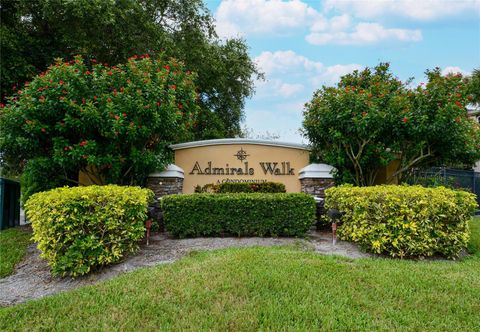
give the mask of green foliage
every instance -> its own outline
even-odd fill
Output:
[[[265,331],[416,331],[428,332],[449,331],[479,331],[478,311],[480,295],[480,257],[470,257],[457,262],[443,261],[420,261],[389,259],[354,259],[322,254],[296,246],[249,247],[195,252],[174,263],[145,268],[85,287],[0,309],[0,330],[4,332],[31,331],[195,331],[240,331],[244,332]]]
[[[383,253],[394,257],[423,256],[432,256],[438,254],[451,258],[457,257],[462,249],[467,246],[470,234],[468,224],[472,214],[477,204],[474,194],[462,191],[456,191],[442,187],[432,188],[426,188],[419,186],[386,186],[364,187],[340,186],[326,189],[326,209],[334,208],[344,213],[341,219],[341,224],[338,229],[338,234],[341,239],[358,243],[367,250],[379,254]]]
[[[21,200],[24,205],[30,196],[38,192],[45,191],[55,188],[73,184],[67,181],[65,177],[63,168],[59,165],[50,159],[45,157],[40,157],[29,161],[28,161],[23,171],[21,178],[21,187],[22,189]],[[71,177],[74,178],[77,174],[72,174]]]
[[[392,181],[395,176],[401,179],[414,167],[447,164],[453,163],[471,165],[480,158],[480,127],[468,118],[466,106],[470,97],[467,81],[460,75],[442,76],[439,69],[427,71],[428,83],[411,89],[408,82],[401,82],[390,72],[388,64],[382,63],[372,69],[368,68],[343,76],[336,87],[323,87],[314,94],[313,98],[306,106],[303,125],[305,136],[312,142],[314,157],[336,167],[337,183],[349,182],[361,186],[374,185],[379,169],[396,159],[400,161],[397,168],[388,181]]]
[[[475,70],[474,68],[472,75],[469,77],[468,82],[468,86],[470,94],[470,101],[478,106],[480,106],[480,68],[476,68]]]
[[[144,179],[149,173],[167,163],[171,158],[171,153],[167,148],[170,143],[187,140],[193,137],[191,128],[196,125],[198,111],[197,98],[194,82],[196,75],[185,69],[183,64],[174,59],[166,59],[161,56],[156,60],[147,55],[131,58],[126,64],[115,66],[95,64],[90,69],[80,56],[69,62],[59,60],[46,71],[37,76],[20,91],[0,113],[0,149],[4,163],[20,167],[27,161],[25,188],[28,194],[64,183],[77,183],[79,170],[97,177],[104,183],[131,184],[143,184]]]
[[[470,179],[467,177],[461,178],[444,174],[440,169],[436,171],[432,172],[432,169],[423,171],[419,169],[414,170],[416,171],[411,172],[405,179],[405,183],[411,185],[420,185],[426,187],[438,187],[442,186],[450,189],[470,191],[473,189],[469,187]]]
[[[71,58],[78,54],[89,60],[95,59],[100,63],[116,64],[125,63],[132,54],[158,54],[162,49],[168,57],[174,57],[185,62],[189,69],[199,74],[198,83],[200,96],[201,114],[198,127],[193,129],[196,138],[232,137],[240,132],[240,121],[243,116],[244,101],[254,93],[254,81],[259,72],[251,59],[245,41],[240,39],[220,40],[215,33],[214,20],[202,0],[129,0],[113,1],[91,0],[17,0],[1,2],[1,70],[2,74],[1,91],[2,101],[37,73],[43,71],[57,58]]]
[[[106,186],[94,186],[67,188],[58,188],[53,190],[32,195],[25,205],[27,217],[31,221],[34,234],[33,238],[41,252],[41,256],[47,260],[54,275],[69,275],[76,276],[86,274],[93,269],[120,261],[125,255],[138,250],[138,242],[144,235],[144,223],[147,218],[147,205],[154,195],[150,190],[137,187],[124,187],[113,185]]]
[[[215,185],[216,184],[207,184],[202,187],[197,185],[195,188],[195,192],[198,193],[251,193],[255,192],[264,193],[286,193],[285,185],[281,183],[274,182],[252,183],[249,182],[243,183],[226,182]]]
[[[0,279],[13,273],[15,265],[21,261],[25,256],[27,251],[27,247],[30,243],[31,232],[24,229],[18,227],[16,228],[11,228],[6,230],[0,231]]]
[[[315,202],[312,196],[300,193],[279,193],[275,194],[255,193],[238,193],[236,194],[207,194],[173,195],[163,197],[161,202],[166,230],[176,237],[216,236],[226,234],[238,236],[303,236],[312,225],[315,220]]]
[[[471,237],[468,246],[468,251],[472,254],[477,255],[475,256],[480,257],[480,217],[473,217],[470,223]]]

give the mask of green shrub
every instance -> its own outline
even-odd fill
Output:
[[[206,194],[176,195],[162,197],[162,209],[166,230],[177,237],[215,236],[226,234],[241,236],[303,236],[315,221],[315,202],[312,196],[300,193],[279,193],[275,194],[255,193],[221,194]]]
[[[386,186],[364,187],[340,186],[326,190],[326,209],[335,208],[344,213],[337,231],[340,239],[356,242],[369,251],[380,254],[384,253],[394,257],[415,256],[430,256],[439,254],[452,258],[458,256],[461,250],[468,244],[469,236],[468,222],[476,205],[475,195],[467,192],[451,190],[443,187],[431,188],[426,188],[419,186]]]
[[[69,274],[73,276],[82,275],[87,273],[94,268],[117,262],[127,254],[138,249],[138,242],[144,235],[144,222],[147,218],[147,205],[154,195],[150,190],[136,187],[109,186],[94,186],[67,188],[58,188],[47,192],[43,192],[32,195],[26,204],[27,217],[31,221],[34,234],[33,238],[38,244],[42,257],[46,259],[51,267],[53,274],[63,276]]]
[[[207,184],[202,187],[198,185],[195,189],[195,192],[200,193],[251,193],[255,192],[262,193],[286,193],[285,185],[282,183],[272,182],[254,183],[250,183],[246,182],[242,183],[224,182],[226,183],[214,184]]]

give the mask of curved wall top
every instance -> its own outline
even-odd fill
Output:
[[[299,171],[309,164],[309,148],[301,144],[271,141],[246,139],[216,139],[175,144],[171,146],[175,153],[175,164],[184,170],[184,176],[183,193],[192,193],[197,185],[202,186],[209,183],[236,182],[264,182],[269,181],[285,183],[287,192],[300,192],[301,188],[299,178]]]

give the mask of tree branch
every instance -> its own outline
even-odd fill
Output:
[[[424,150],[422,147],[420,155],[412,160],[409,161],[406,166],[398,170],[389,177],[388,181],[390,181],[398,175],[410,169],[419,162],[426,158],[427,158],[433,155],[431,148],[430,144],[427,148],[427,152],[425,155]]]

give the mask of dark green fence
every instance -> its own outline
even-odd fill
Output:
[[[20,185],[18,182],[2,178],[0,178],[0,230],[12,227],[18,226],[20,219]]]
[[[448,187],[469,191],[477,195],[477,201],[479,205],[479,210],[476,214],[480,214],[480,173],[469,170],[464,170],[441,167],[432,167],[427,169],[415,170],[407,181],[411,184],[419,184],[427,186],[435,186],[442,185]]]

